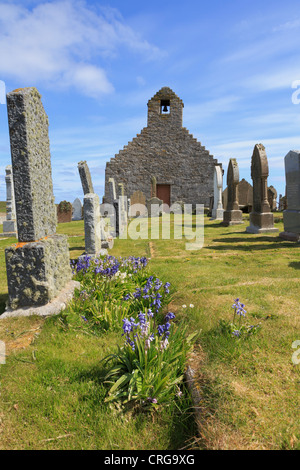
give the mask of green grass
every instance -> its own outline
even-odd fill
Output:
[[[56,317],[43,320],[39,318],[8,319],[0,321],[0,339],[6,342],[9,352],[5,366],[0,364],[0,449],[178,449],[185,446],[207,449],[300,449],[299,423],[300,413],[299,402],[300,366],[292,363],[292,342],[300,338],[299,305],[300,285],[299,281],[300,245],[284,241],[276,234],[251,235],[245,232],[248,215],[243,225],[225,228],[218,223],[205,218],[205,245],[199,251],[185,251],[185,240],[116,240],[111,254],[118,256],[151,256],[150,269],[162,279],[171,282],[173,293],[169,308],[188,323],[191,330],[201,330],[200,341],[195,351],[196,379],[201,396],[201,417],[197,435],[189,402],[184,413],[180,410],[175,413],[171,406],[154,415],[128,413],[124,415],[103,404],[104,392],[100,382],[103,371],[99,365],[101,358],[113,351],[120,337],[114,332],[100,336],[88,335],[79,329],[67,328]],[[219,319],[231,320],[233,312],[231,305],[237,296],[246,305],[248,322],[261,322],[262,328],[256,336],[242,343],[221,334],[218,327]],[[75,259],[84,247],[83,221],[58,225],[58,232],[69,234],[70,256]],[[4,248],[15,239],[0,240],[0,312],[7,297],[4,255]],[[276,227],[283,231],[282,215],[276,213]],[[37,328],[38,335],[30,346],[25,341]],[[147,227],[141,231],[147,236]]]

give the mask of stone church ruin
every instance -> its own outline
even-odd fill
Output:
[[[203,204],[208,207],[210,199],[214,194],[214,166],[219,163],[205,148],[186,128],[182,127],[184,103],[169,87],[162,87],[148,102],[148,119],[147,126],[114,157],[106,164],[105,179],[105,194],[102,202],[112,203],[109,187],[109,180],[112,178],[119,183],[123,183],[125,193],[131,199],[138,192],[142,193],[147,201],[153,196],[151,189],[153,178],[156,178],[156,197],[169,206],[179,201],[188,204]]]

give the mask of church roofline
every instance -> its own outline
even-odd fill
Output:
[[[167,87],[162,87],[148,102],[148,103],[152,101],[152,100],[163,99],[175,99],[179,101],[182,105],[184,108],[184,104],[183,102],[174,92],[171,88]]]

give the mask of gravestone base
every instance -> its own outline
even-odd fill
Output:
[[[17,231],[17,227],[16,220],[4,220],[3,223],[3,232],[16,233]]]
[[[213,209],[212,212],[212,216],[210,220],[223,220],[224,213],[224,209]]]
[[[284,229],[285,232],[289,232],[293,233],[298,234],[300,233],[300,211],[298,210],[292,210],[286,209],[288,210],[283,211],[283,215]]]
[[[105,256],[108,254],[108,250],[105,248],[101,248],[99,252],[95,254],[96,253],[84,253],[78,257],[78,262],[84,263],[85,261],[86,263],[86,259],[89,258],[92,260],[99,259],[99,257],[104,256]]]
[[[278,232],[278,229],[274,227],[274,220],[273,213],[269,212],[270,213],[261,213],[251,212],[250,215],[250,225],[246,228],[246,232],[249,233],[256,234],[263,233]]]
[[[11,308],[7,307],[4,313],[0,315],[0,320],[7,318],[20,317],[35,315],[40,316],[44,316],[57,315],[63,310],[64,310],[73,297],[75,289],[80,289],[80,282],[72,280],[66,284],[57,296],[45,305],[39,306],[29,306],[18,308],[14,310]]]
[[[3,223],[3,233],[0,234],[0,237],[17,237],[17,229],[16,220],[4,220]]]
[[[224,210],[222,226],[227,226],[243,224],[242,213],[242,211],[240,210],[228,210],[230,211],[225,211]]]
[[[5,252],[9,299],[8,300],[8,307],[14,310],[19,308],[45,305],[58,296],[63,287],[71,280],[72,274],[70,263],[67,236],[63,235],[51,235],[38,241],[18,243],[6,249]]]
[[[300,233],[287,232],[285,231],[286,232],[281,232],[279,235],[279,237],[285,240],[295,242],[299,242],[300,240]]]

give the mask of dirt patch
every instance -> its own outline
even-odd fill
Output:
[[[21,319],[17,319],[20,321],[13,321],[8,319],[1,322],[0,329],[0,340],[5,343],[5,350],[6,356],[10,355],[14,351],[20,350],[29,347],[41,331],[44,321],[43,319],[31,319],[30,323],[27,321],[21,321]]]
[[[150,254],[151,258],[154,258],[155,257],[155,253],[153,245],[153,244],[150,240],[149,244]]]

